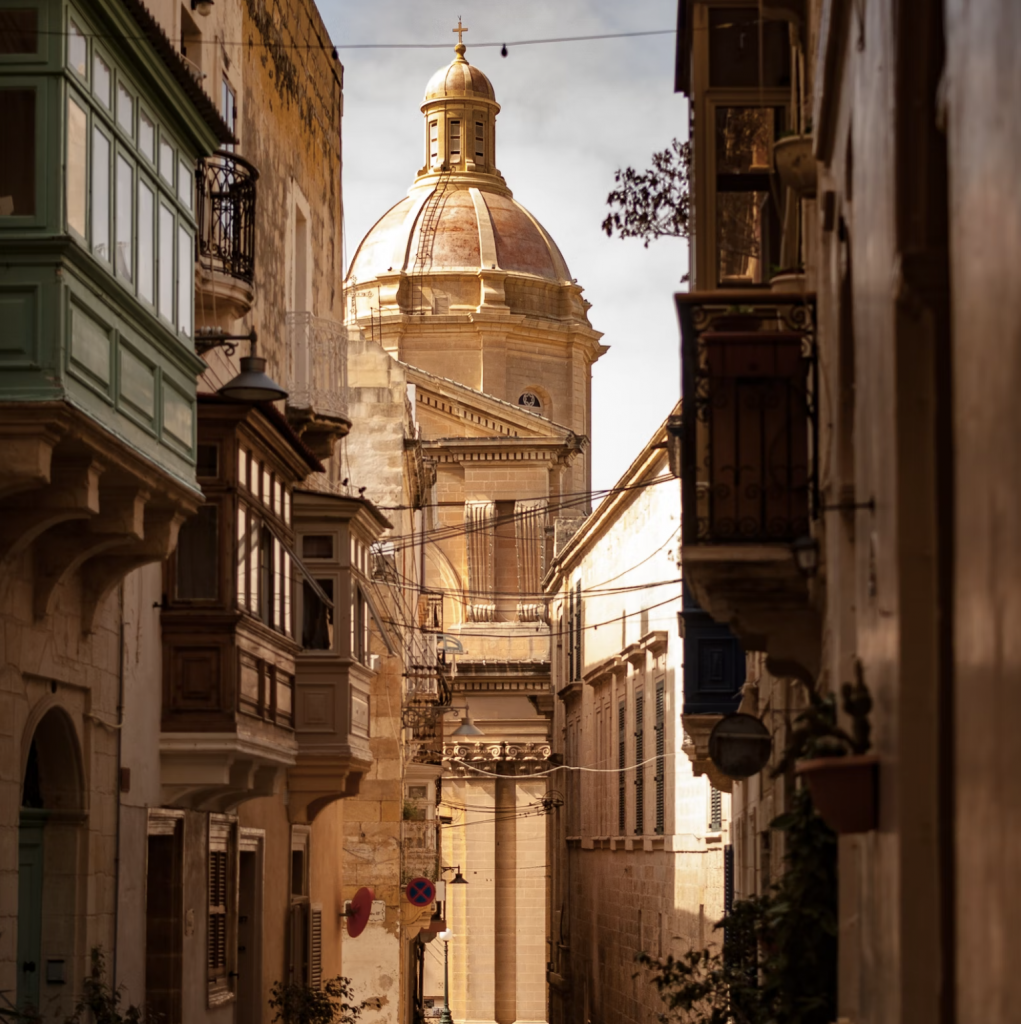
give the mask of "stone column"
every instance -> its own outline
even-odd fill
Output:
[[[443,864],[460,866],[469,885],[450,885],[451,874],[447,874],[447,923],[455,935],[450,948],[450,979],[452,1016],[460,1024],[495,1024],[495,982],[498,954],[495,907],[495,880],[497,779],[480,779],[445,778],[444,783],[444,800],[452,805],[454,827],[443,830]]]
[[[514,943],[516,968],[516,1004],[513,1024],[534,1024],[548,1021],[546,972],[548,923],[547,918],[546,816],[534,813],[535,807],[546,793],[546,778],[520,777],[512,783],[516,789],[516,807],[519,817],[512,823],[516,826],[514,894],[514,925],[508,939]]]

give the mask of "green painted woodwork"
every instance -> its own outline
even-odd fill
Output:
[[[195,487],[196,379],[206,366],[195,354],[192,340],[195,226],[192,168],[218,145],[212,131],[119,0],[0,0],[0,8],[31,9],[38,13],[34,52],[0,53],[0,107],[6,91],[20,103],[23,135],[34,158],[34,179],[16,171],[0,179],[0,402],[68,401],[176,477]],[[172,299],[157,310],[160,280],[171,282]],[[4,190],[10,193],[11,215],[4,215]]]

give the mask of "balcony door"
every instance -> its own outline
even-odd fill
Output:
[[[237,940],[237,1013],[236,1024],[257,1024],[261,1021],[262,957],[261,943],[262,927],[263,867],[263,838],[261,833],[248,829],[243,829],[240,836]]]

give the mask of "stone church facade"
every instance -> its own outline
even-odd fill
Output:
[[[454,735],[458,722],[447,715],[418,760],[432,761],[440,780],[441,864],[459,868],[468,884],[449,888],[443,916],[454,935],[450,943],[451,1010],[455,1019],[500,1022],[548,1021],[546,969],[549,930],[545,860],[552,699],[550,690],[551,632],[542,597],[542,579],[552,557],[555,533],[568,531],[590,508],[591,365],[607,350],[587,318],[588,305],[552,237],[514,197],[496,165],[497,103],[490,80],[466,60],[464,43],[457,44],[454,61],[434,74],[424,93],[424,160],[406,197],[384,214],[360,244],[347,274],[347,327],[387,352],[400,372],[424,457],[436,474],[421,533],[424,588],[416,629],[437,633],[446,652],[437,687],[448,686],[454,714],[471,721],[483,735]],[[417,954],[426,963],[420,997],[442,999],[442,956],[437,945]],[[358,469],[358,439],[352,435],[352,472]],[[420,941],[413,926],[406,937],[413,947]]]

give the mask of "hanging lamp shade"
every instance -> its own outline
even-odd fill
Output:
[[[451,735],[454,737],[480,737],[486,734],[472,723],[469,715],[466,714],[461,720],[461,724]]]
[[[265,373],[266,359],[251,355],[240,359],[240,373],[219,389],[219,394],[224,397],[244,402],[270,402],[288,398],[288,393]]]
[[[461,872],[460,867],[458,867],[455,876],[452,880],[450,884],[457,884],[462,885],[469,884],[467,880]]]

